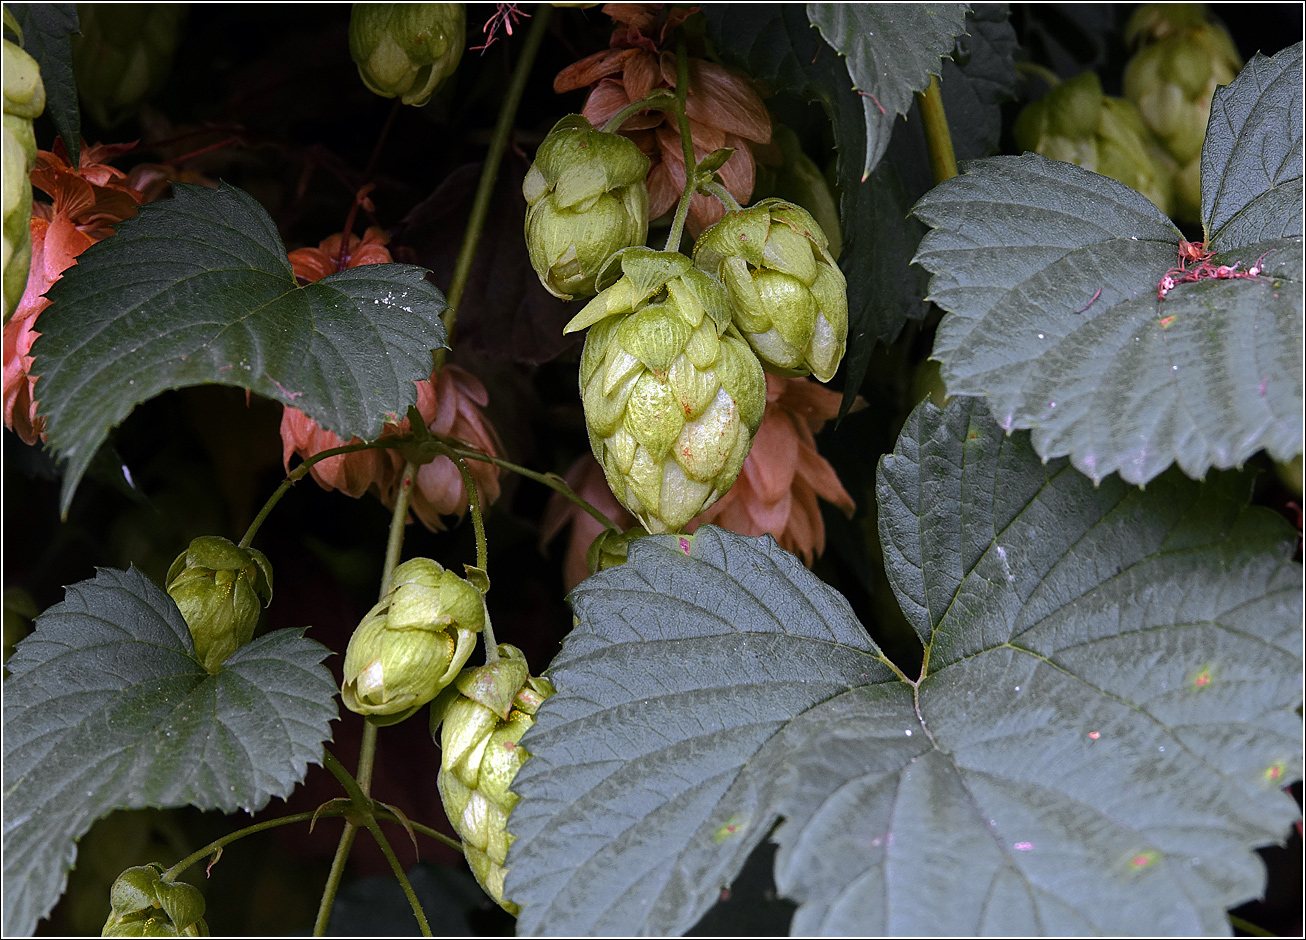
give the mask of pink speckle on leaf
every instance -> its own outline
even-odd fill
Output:
[[[1096,731],[1088,732],[1088,737],[1092,740],[1098,740],[1100,737],[1100,732]]]
[[[690,555],[690,548],[691,544],[689,538],[680,535],[679,540],[679,549],[686,555]]]
[[[1014,843],[1013,848],[1018,851],[1032,851],[1034,847],[1033,842],[1023,841],[1021,842]]]

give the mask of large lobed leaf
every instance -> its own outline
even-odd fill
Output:
[[[23,47],[38,63],[46,96],[45,114],[49,116],[66,147],[71,165],[79,165],[80,143],[80,115],[76,83],[72,64],[71,37],[80,33],[76,3],[17,3],[6,5],[23,31]]]
[[[949,393],[985,397],[1005,429],[1032,428],[1034,448],[1045,458],[1069,455],[1076,467],[1097,481],[1117,470],[1127,482],[1146,483],[1174,462],[1198,479],[1211,468],[1236,467],[1261,448],[1283,461],[1303,452],[1302,96],[1301,44],[1269,60],[1257,56],[1231,85],[1217,92],[1203,160],[1204,216],[1214,263],[1248,269],[1264,255],[1263,277],[1183,282],[1159,300],[1157,283],[1178,261],[1179,230],[1140,194],[1108,178],[1030,154],[979,161],[923,197],[915,213],[934,229],[922,242],[916,260],[932,272],[930,298],[947,311],[933,349]]]
[[[188,628],[171,598],[139,572],[100,569],[94,579],[69,586],[65,600],[44,613],[5,666],[3,750],[4,878],[4,935],[30,934],[57,901],[76,855],[76,842],[96,820],[114,810],[191,805],[228,812],[261,809],[273,796],[286,797],[320,755],[336,713],[334,680],[321,662],[330,651],[290,629],[267,634],[238,649],[217,674],[209,674],[195,658]]]
[[[398,264],[358,266],[299,287],[271,218],[248,194],[226,184],[215,190],[177,183],[175,198],[143,206],[138,217],[118,224],[115,235],[87,249],[48,293],[53,304],[40,315],[40,337],[34,346],[37,397],[47,422],[48,443],[66,466],[61,502],[65,512],[80,478],[108,432],[138,404],[167,389],[206,383],[235,385],[295,407],[345,439],[378,437],[385,420],[397,420],[416,399],[414,382],[430,376],[430,350],[445,347],[442,294],[424,279],[424,269]]]
[[[548,673],[558,687],[521,743],[533,754],[517,778],[506,894],[521,905],[522,934],[662,934],[683,932],[713,901],[778,819],[776,885],[797,904],[792,933],[834,935],[1132,933],[1228,933],[1225,908],[1260,893],[1264,873],[1251,847],[1281,840],[1297,811],[1281,787],[1301,772],[1301,568],[1291,561],[1291,532],[1277,515],[1246,506],[1246,478],[1229,474],[1201,485],[1173,472],[1143,491],[1113,479],[1097,487],[1062,461],[1044,465],[1023,435],[1006,436],[980,403],[954,400],[943,413],[926,401],[910,417],[894,454],[883,459],[878,489],[887,572],[927,651],[921,678],[895,673],[838,596],[773,543],[705,527],[691,540],[665,535],[633,542],[628,563],[584,581],[571,596],[578,623]]]

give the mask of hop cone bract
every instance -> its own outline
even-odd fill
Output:
[[[267,558],[257,550],[243,548],[221,537],[205,536],[194,539],[185,551],[176,558],[168,572],[167,589],[186,621],[193,640],[197,657],[209,672],[217,672],[225,660],[241,646],[249,642],[257,625],[260,609],[270,601],[272,594],[272,570]]]
[[[465,5],[452,3],[358,3],[353,5],[349,33],[350,51],[362,81],[373,92],[384,97],[400,97],[405,105],[424,106],[440,83],[457,69],[465,43]]]
[[[486,893],[513,915],[520,908],[503,897],[504,864],[512,838],[506,827],[509,814],[520,798],[508,789],[529,753],[517,743],[533,724],[536,710],[554,689],[547,679],[531,677],[525,657],[518,648],[504,643],[498,647],[500,658],[492,664],[464,670],[432,710],[432,730],[439,724],[442,755],[437,784],[448,819],[462,840],[468,864]]]
[[[130,117],[141,103],[162,89],[169,75],[187,11],[186,3],[78,3],[79,34],[72,37],[72,54],[79,95],[87,111],[102,126],[111,127]]]
[[[6,38],[3,42],[3,176],[0,182],[3,188],[3,317],[6,322],[19,304],[26,286],[31,256],[30,222],[33,191],[28,176],[35,164],[37,151],[32,121],[41,114],[45,105],[45,94],[38,63],[20,47]],[[6,9],[3,16],[5,26],[18,35],[20,30],[12,14]]]

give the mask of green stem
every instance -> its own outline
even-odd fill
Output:
[[[713,180],[702,182],[699,188],[711,194],[721,201],[728,211],[737,211],[741,209],[740,205],[723,185],[720,184]]]
[[[648,110],[655,109],[673,110],[668,106],[673,104],[674,100],[673,94],[668,89],[656,89],[647,96],[639,101],[631,103],[614,114],[600,129],[604,132],[615,133],[625,121],[636,114]]]
[[[915,93],[928,147],[933,178],[936,185],[957,175],[958,171],[954,150],[937,78],[931,75],[927,91]]]
[[[686,179],[685,188],[678,203],[672,225],[664,247],[664,251],[679,251],[683,230],[693,196],[697,188],[697,165],[686,108],[688,85],[688,59],[686,42],[682,32],[677,32],[676,55],[677,80],[675,92],[675,113],[681,138]]]
[[[446,448],[449,452],[448,456],[454,461],[461,475],[467,496],[469,509],[472,519],[476,542],[477,568],[487,572],[488,560],[488,551],[478,489],[464,458],[451,448]]]
[[[623,531],[620,526],[599,509],[578,495],[562,478],[555,474],[540,473],[495,456],[457,446],[460,442],[455,439],[438,438],[449,446],[451,453],[459,457],[490,463],[540,483],[553,489],[584,510],[606,528],[618,532]]]
[[[371,442],[363,442],[348,444],[322,451],[307,458],[291,472],[287,476],[266,502],[249,526],[239,545],[243,548],[248,548],[261,525],[274,507],[290,488],[307,474],[313,465],[323,460],[333,457],[369,449],[383,449],[397,447],[401,442],[397,439],[388,439]]]
[[[1062,83],[1061,79],[1050,69],[1036,63],[1027,61],[1019,61],[1014,64],[1017,72],[1026,76],[1040,79],[1052,89]]]
[[[373,836],[400,883],[417,920],[423,936],[428,937],[432,935],[426,916],[398,859],[376,820],[372,807],[372,802],[359,784],[329,751],[324,751],[324,765],[337,779],[345,789],[356,810],[363,818],[364,825]],[[346,828],[352,827],[352,823],[346,822]]]
[[[325,936],[333,903],[341,882],[346,861],[357,833],[357,827],[346,821],[332,864],[319,906],[313,930],[312,936],[317,937]]]
[[[506,148],[515,117],[536,56],[546,33],[552,9],[548,4],[540,4],[533,15],[531,26],[514,71],[509,88],[500,110],[476,192],[471,213],[446,299],[448,305],[442,316],[450,345],[454,338],[457,312],[488,213],[494,185],[503,154]]]
[[[412,461],[407,461],[404,465],[392,515],[382,575],[379,600],[383,600],[389,592],[393,573],[399,562],[403,541],[414,478],[419,465]]]
[[[1228,914],[1228,919],[1232,927],[1239,930],[1256,937],[1272,938],[1278,936],[1270,931],[1233,914]]]

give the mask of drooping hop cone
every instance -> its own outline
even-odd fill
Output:
[[[192,637],[197,657],[209,672],[217,672],[223,663],[236,649],[250,641],[256,628],[261,607],[270,602],[272,595],[272,569],[266,557],[257,550],[243,548],[221,537],[204,536],[195,539],[173,563],[168,572],[167,590],[183,615]]]
[[[209,932],[203,917],[206,907],[204,898],[200,891],[188,883],[162,880],[163,867],[159,862],[123,870],[110,889],[111,911],[101,933],[105,937],[207,937]]]
[[[531,262],[545,288],[564,300],[595,295],[597,274],[610,256],[622,248],[643,245],[647,236],[649,203],[646,182],[650,161],[630,139],[594,129],[583,115],[568,115],[558,122],[538,148],[535,161],[523,182],[523,193],[528,204],[525,225],[525,238]]]
[[[1217,87],[1231,83],[1243,65],[1231,37],[1223,27],[1208,20],[1205,4],[1147,4],[1136,9],[1126,28],[1126,42],[1142,46],[1124,69],[1124,96],[1137,107],[1142,119],[1164,146],[1177,165],[1174,178],[1175,214],[1180,219],[1197,222],[1200,216],[1200,158],[1210,114],[1212,98]]]
[[[32,121],[44,111],[45,94],[38,63],[20,47],[6,38],[3,42],[3,177],[0,183],[3,187],[3,317],[6,322],[17,307],[25,290],[31,257],[30,224],[32,196],[29,174],[34,165],[37,151]],[[22,35],[17,22],[9,11],[3,13],[5,28],[17,35]]]
[[[400,97],[405,105],[424,106],[441,82],[457,69],[465,43],[465,5],[452,3],[359,3],[353,5],[349,32],[350,50],[361,79],[370,90],[383,97]]]
[[[404,720],[446,688],[471,655],[484,624],[485,610],[482,594],[469,583],[430,559],[416,558],[397,566],[388,595],[369,611],[349,641],[343,671],[342,700],[350,710],[368,717],[374,724],[387,725]]]
[[[1058,85],[1042,98],[1026,106],[1017,118],[1013,130],[1017,146],[1023,150],[1036,152],[1051,159],[1069,162],[1114,179],[1139,191],[1168,215],[1172,210],[1172,181],[1174,163],[1143,121],[1136,108],[1126,100],[1104,95],[1098,78],[1094,72],[1086,72]]]
[[[745,209],[732,212],[702,234],[694,248],[694,265],[721,281],[727,289],[734,322],[767,370],[788,377],[812,374],[821,382],[828,382],[836,372],[845,350],[848,324],[846,280],[828,250],[827,238],[810,213],[795,204],[771,197]]]
[[[432,732],[440,726],[441,766],[437,782],[446,815],[463,842],[467,862],[484,890],[510,914],[520,909],[503,897],[504,864],[512,838],[506,827],[508,816],[519,799],[509,788],[518,771],[530,754],[516,743],[533,724],[539,704],[554,691],[547,679],[530,677],[524,653],[509,644],[499,645],[500,660],[492,664],[464,670],[432,709]]]
[[[567,333],[590,326],[581,360],[580,386],[591,447],[615,496],[651,533],[676,531],[726,493],[738,475],[765,410],[766,380],[758,359],[730,322],[729,303],[719,282],[693,267],[689,258],[677,253],[631,247],[612,259],[600,279],[601,284],[620,274],[566,326]]]
[[[72,55],[79,95],[88,113],[104,127],[111,127],[130,117],[143,102],[161,90],[167,82],[187,12],[187,5],[175,3],[78,3],[80,35],[72,36]]]

